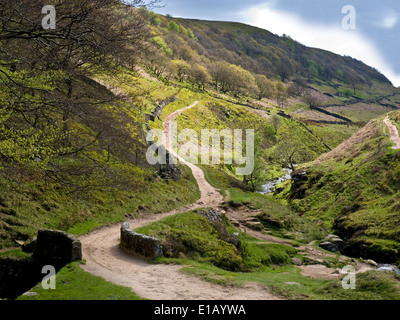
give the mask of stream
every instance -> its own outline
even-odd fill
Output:
[[[265,195],[273,193],[275,188],[278,184],[291,179],[291,174],[293,171],[292,169],[286,168],[283,170],[285,171],[285,175],[281,177],[274,181],[270,181],[268,182],[264,185],[262,185],[262,191],[258,192]]]
[[[277,185],[283,182],[291,179],[291,173],[294,171],[288,168],[285,168],[284,171],[285,171],[285,175],[280,177],[274,181],[270,181],[263,185],[262,186],[262,191],[259,191],[260,194],[268,195],[274,192],[276,185]],[[394,272],[399,275],[400,275],[400,268],[394,265],[390,264],[387,264],[379,263],[375,270],[381,271]]]
[[[400,275],[400,270],[397,266],[389,264],[378,264],[378,266],[377,270],[379,271],[383,271],[394,272],[398,275]]]

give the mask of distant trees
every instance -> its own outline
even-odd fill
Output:
[[[159,36],[155,36],[157,37],[153,37],[152,41],[161,51],[167,55],[167,56],[172,57],[173,53],[173,50],[167,46],[167,45],[163,39]]]
[[[230,64],[224,61],[218,61],[210,64],[210,73],[213,79],[214,85],[216,90],[220,90],[224,92],[228,91],[229,84],[231,75],[229,65],[230,67]]]
[[[294,97],[298,96],[302,96],[308,92],[308,86],[307,81],[303,78],[297,76],[295,77],[294,77],[288,87],[288,92],[289,96],[293,96]]]
[[[276,99],[278,107],[283,108],[285,107],[287,102],[288,96],[287,89],[285,85],[281,82],[277,82],[275,86],[276,86]]]
[[[180,35],[175,32],[170,32],[163,37],[165,41],[172,50],[173,52],[173,58],[175,59],[184,60],[187,62],[191,62],[197,55],[197,54]]]
[[[180,32],[180,28],[178,24],[174,21],[173,20],[169,22],[168,29],[172,31],[174,31],[178,33]]]
[[[285,57],[281,57],[280,61],[277,66],[277,72],[280,77],[282,82],[283,82],[290,78],[290,77],[294,72],[294,67],[292,63],[289,59]]]
[[[319,107],[320,106],[322,101],[321,101],[320,97],[319,97],[315,94],[314,94],[310,91],[308,91],[302,98],[303,102],[305,103],[311,108]]]
[[[188,37],[194,40],[198,40],[198,39],[190,28],[188,28],[187,33]]]
[[[228,63],[224,61],[218,61],[211,64],[210,70],[216,90],[220,90],[223,92],[230,92],[237,96],[241,94],[252,94],[257,92],[256,80],[252,74],[248,71],[239,66],[234,65]]]
[[[205,85],[211,81],[211,77],[208,72],[208,71],[204,66],[197,64],[195,64],[191,69],[189,72],[189,80],[193,85],[197,85],[197,86],[200,90],[204,90],[205,89]]]
[[[276,94],[276,87],[273,81],[269,80],[265,75],[257,75],[256,74],[255,79],[258,89],[258,96],[260,100],[264,98],[271,98],[275,96]]]
[[[176,69],[174,64],[168,56],[162,50],[155,46],[149,46],[146,50],[147,55],[145,59],[143,59],[144,64],[158,77],[166,74],[170,75],[174,74]]]
[[[176,68],[178,80],[181,82],[188,78],[191,73],[191,70],[192,68],[190,64],[183,60],[174,60],[172,61]]]
[[[278,130],[281,124],[281,119],[277,114],[273,114],[275,115],[272,115],[270,119],[271,123],[273,125],[275,132],[275,136],[278,132]]]
[[[147,20],[149,24],[153,26],[158,27],[161,25],[161,19],[159,15],[151,11],[148,11],[145,7],[141,7],[139,10],[140,15],[146,20]]]

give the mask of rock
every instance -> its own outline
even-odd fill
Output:
[[[330,234],[323,239],[326,241],[331,241],[333,239],[340,239],[340,237],[337,237],[339,236],[332,234]]]
[[[160,177],[164,180],[168,181],[169,180],[178,181],[181,179],[182,175],[181,171],[178,166],[174,165],[167,165],[167,166],[160,169],[158,173]]]
[[[222,213],[216,210],[212,209],[205,211],[201,210],[197,211],[197,213],[203,216],[209,220],[210,222],[221,221],[222,217]]]
[[[231,219],[231,223],[236,227],[240,226],[240,224],[236,219],[232,218]]]
[[[247,221],[246,223],[245,221],[245,226],[246,226],[251,229],[257,231],[262,231],[264,228],[263,224],[259,223],[261,222],[253,221]]]
[[[25,241],[21,240],[16,239],[15,241],[18,245],[23,246],[24,242]]]
[[[296,282],[284,282],[284,284],[291,285],[302,285],[300,283]]]
[[[368,264],[373,266],[378,267],[378,265],[375,261],[371,259],[367,259],[365,262]]]
[[[341,274],[341,269],[335,269],[336,270],[331,273],[332,274]]]
[[[335,252],[339,251],[339,249],[336,244],[331,243],[333,242],[326,241],[319,244],[319,246],[323,249],[328,251]]]
[[[34,292],[26,292],[22,295],[25,296],[35,296],[39,294],[35,292]]]
[[[329,242],[337,246],[338,250],[336,251],[341,251],[344,245],[344,242],[339,236],[331,234],[324,238],[325,243],[326,242]]]
[[[282,222],[276,219],[266,216],[264,216],[260,217],[260,221],[261,219],[263,224],[271,227],[282,228],[283,226]]]
[[[297,258],[292,258],[293,263],[298,266],[302,265],[302,263],[301,259]]]
[[[290,199],[302,199],[304,196],[306,189],[305,184],[308,180],[308,175],[306,171],[295,171],[291,173],[292,180],[293,182],[291,190],[292,190],[290,197]]]
[[[237,232],[233,233],[229,238],[228,243],[230,243],[234,245],[237,249],[240,249],[241,247],[241,242],[239,238],[239,233]]]

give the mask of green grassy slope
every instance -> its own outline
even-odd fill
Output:
[[[307,179],[304,183],[294,184],[286,192],[286,196],[295,210],[302,213],[310,219],[317,220],[327,228],[334,231],[348,241],[345,253],[353,255],[374,258],[380,261],[396,262],[400,259],[399,230],[399,197],[400,155],[398,151],[391,149],[392,143],[388,136],[388,130],[381,117],[370,122],[350,139],[331,152],[321,157],[317,160],[298,169],[299,172],[304,170],[307,174]],[[398,119],[399,112],[390,114],[392,119]]]
[[[202,129],[254,129],[256,133],[256,169],[254,177],[235,176],[232,164],[204,167],[207,179],[235,204],[259,211],[257,218],[263,228],[280,237],[302,244],[322,238],[325,233],[321,227],[334,230],[349,240],[347,249],[351,253],[364,248],[363,256],[393,261],[399,258],[399,155],[392,150],[381,120],[373,120],[351,141],[319,159],[304,166],[309,175],[300,195],[287,188],[281,197],[290,202],[292,209],[264,196],[249,192],[251,178],[257,186],[282,174],[282,167],[289,164],[287,153],[295,153],[292,162],[303,164],[313,160],[344,141],[371,119],[399,106],[398,91],[377,71],[356,60],[316,49],[307,48],[287,37],[278,37],[267,31],[237,23],[203,21],[155,16],[147,12],[110,7],[108,13],[123,11],[127,26],[137,22],[144,44],[121,53],[119,44],[109,45],[107,52],[96,52],[97,37],[87,42],[95,45],[82,52],[67,53],[43,39],[37,43],[39,51],[32,52],[21,45],[33,44],[17,38],[1,43],[0,72],[0,249],[7,249],[33,237],[40,228],[58,229],[81,235],[95,228],[142,214],[163,212],[192,203],[199,198],[199,190],[189,169],[182,166],[183,178],[177,182],[162,180],[147,162],[143,128],[144,115],[152,112],[161,101],[176,94],[177,100],[164,108],[162,115],[150,124],[151,128],[161,128],[163,120],[172,112],[199,101],[198,105],[177,118],[178,129],[192,129],[199,134]],[[221,251],[214,249],[221,245],[218,233],[197,216],[191,213],[151,227],[149,232],[177,240],[185,259],[195,257],[190,263],[204,263],[215,272],[223,272],[219,268],[242,270],[270,268],[274,262],[286,264],[295,253],[292,248],[248,243],[248,252],[242,255],[226,244]],[[242,87],[223,90],[213,73],[216,61],[224,61],[239,75],[243,76]],[[290,93],[290,87],[299,75],[306,83],[306,87],[319,98],[318,106],[324,108],[329,114],[311,108],[301,95]],[[315,289],[337,292],[333,284],[305,279],[291,266],[285,266],[300,283],[307,287],[308,297],[320,297]],[[266,75],[272,93],[261,98],[255,79],[256,74]],[[351,124],[318,122],[321,117],[335,118],[335,114],[350,119]],[[179,218],[205,228],[185,233]],[[253,274],[260,282],[279,287],[280,276],[272,280]],[[84,278],[75,265],[64,271]],[[177,66],[185,66],[182,61],[190,65],[184,74],[179,74]],[[300,290],[292,289],[289,297],[301,297]],[[122,37],[136,32],[134,28],[120,33]],[[122,45],[136,37],[118,38]],[[172,30],[171,20],[179,24],[179,30]],[[50,62],[39,60],[42,55],[54,59]],[[115,32],[114,23],[103,27]],[[184,246],[189,244],[196,249],[194,253]],[[391,116],[400,124],[397,112]],[[298,217],[302,214],[317,223]],[[16,22],[16,32],[23,27]],[[32,53],[37,61],[30,63]],[[278,224],[271,229],[271,220]],[[365,276],[366,282],[375,277]]]
[[[53,157],[47,168],[43,171],[29,164],[3,168],[3,174],[0,178],[0,248],[17,246],[16,240],[24,241],[34,237],[40,228],[61,229],[79,236],[98,226],[122,221],[128,216],[136,216],[142,213],[155,213],[177,208],[193,202],[200,196],[199,190],[190,170],[182,166],[182,180],[165,182],[155,173],[156,169],[148,165],[145,158],[145,147],[140,129],[140,116],[138,110],[122,101],[115,100],[103,109],[107,116],[108,126],[115,128],[113,136],[109,136],[104,140],[97,141],[84,149],[81,153]],[[125,93],[135,95],[137,99],[147,100],[155,104],[157,99],[164,99],[177,91],[172,87],[161,87],[154,81],[143,79],[137,75],[130,75],[121,72],[119,76],[114,76],[112,85],[147,90],[139,96],[128,91]],[[89,129],[78,118],[68,124],[77,128],[79,138],[88,141],[89,137],[79,133]],[[132,140],[126,147],[134,150],[125,149],[121,144],[124,130],[128,130]],[[94,83],[88,89],[107,90]],[[127,160],[132,150],[137,159]],[[97,77],[109,80],[104,74]]]

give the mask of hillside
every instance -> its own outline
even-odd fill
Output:
[[[307,287],[307,299],[335,296],[325,292],[338,292],[332,279],[312,280],[300,273],[296,263],[308,270],[313,263],[320,264],[325,273],[349,263],[364,267],[364,263],[322,251],[317,245],[333,230],[350,241],[349,254],[357,257],[358,244],[367,241],[374,249],[363,256],[393,261],[385,258],[398,250],[397,207],[398,157],[384,131],[383,116],[389,112],[393,121],[399,123],[400,92],[379,72],[354,59],[303,46],[286,36],[279,37],[267,31],[237,23],[178,19],[161,16],[114,0],[57,1],[59,22],[56,31],[43,30],[39,22],[42,2],[1,0],[0,57],[0,258],[30,261],[29,245],[40,229],[59,229],[81,237],[101,226],[112,225],[115,231],[120,222],[173,212],[183,214],[166,221],[167,225],[144,226],[144,232],[161,237],[170,247],[170,256],[159,262],[191,264],[193,273],[228,285],[232,277],[246,283],[253,275],[262,286],[271,287],[276,295],[291,299],[304,298],[299,290],[282,282],[280,271]],[[178,134],[186,128],[199,135],[202,129],[254,129],[254,172],[243,177],[235,173],[240,164],[199,165],[207,181],[222,194],[224,200],[214,207],[227,213],[221,224],[212,225],[187,210],[196,202],[204,211],[209,204],[203,201],[198,175],[201,170],[180,163],[172,167],[149,163],[145,153],[153,141],[146,138],[149,129],[163,129],[164,121],[176,111],[185,108],[176,118]],[[303,193],[292,192],[290,182],[276,198],[259,194],[263,184],[282,175],[287,167],[295,168],[298,164],[308,172]],[[392,276],[378,275],[378,280],[392,288],[386,293],[367,289],[354,296],[358,298],[386,296],[397,297],[398,291]],[[237,232],[243,245],[240,249],[228,244],[227,235]],[[68,276],[88,278],[71,266],[61,274]],[[276,267],[280,269],[277,280],[269,279]],[[342,298],[352,297],[347,293],[339,293]],[[226,250],[214,250],[222,243]],[[368,273],[362,281],[370,282]],[[242,278],[239,272],[250,272]],[[132,1],[139,7],[142,1]]]
[[[371,121],[351,138],[332,151],[323,155],[313,162],[300,167],[294,175],[295,181],[287,191],[286,195],[296,211],[312,219],[317,219],[324,226],[347,240],[344,252],[352,256],[360,256],[388,262],[396,262],[399,258],[399,190],[399,154],[397,149],[393,149],[393,142],[389,138],[389,130],[384,121],[384,116]],[[389,118],[398,126],[399,112],[391,112]]]
[[[203,52],[205,57],[212,61],[223,60],[232,64],[239,65],[255,74],[263,74],[271,78],[279,77],[283,81],[288,80],[297,75],[311,80],[330,81],[338,80],[348,84],[371,84],[374,80],[385,83],[391,83],[388,79],[377,71],[361,62],[349,57],[341,56],[324,50],[307,47],[293,40],[288,35],[280,37],[266,30],[238,23],[230,22],[207,21],[184,19],[175,19],[186,29],[190,28],[198,40],[197,45],[192,44],[192,49]],[[172,44],[173,36],[169,35],[167,42]],[[179,55],[182,49],[176,51]]]
[[[275,113],[277,108],[286,110],[284,112],[299,120],[332,149],[348,138],[371,119],[396,109],[400,106],[399,90],[393,87],[387,79],[376,70],[357,60],[318,49],[306,47],[287,36],[280,37],[264,30],[239,23],[182,19],[161,16],[152,25],[153,43],[170,59],[157,59],[146,64],[149,69],[163,74],[168,78],[177,75],[179,82],[201,87],[203,82],[211,81],[208,91],[217,92],[220,97],[228,95],[241,99],[259,109]],[[202,66],[203,72],[197,72]]]

